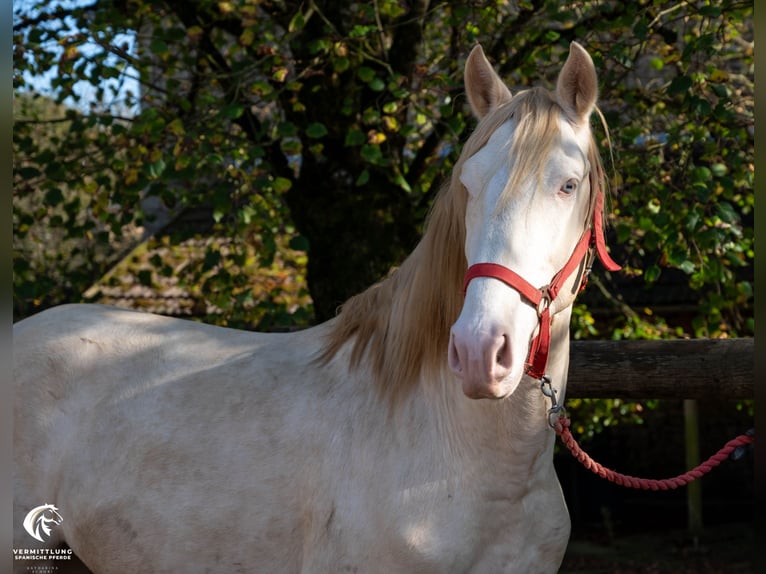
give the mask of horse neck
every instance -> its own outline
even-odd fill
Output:
[[[488,467],[481,461],[492,459],[492,470],[506,475],[519,465],[526,468],[543,468],[551,464],[555,436],[548,424],[547,412],[551,405],[550,401],[542,394],[539,381],[525,376],[512,395],[502,400],[472,400],[463,395],[460,381],[445,367],[441,375],[441,384],[425,386],[417,396],[423,403],[412,402],[413,409],[426,409],[435,418],[439,434],[449,451],[449,456],[475,460],[486,473]],[[550,357],[548,371],[558,396],[563,402],[569,358],[569,333],[570,307],[557,314],[552,324]]]

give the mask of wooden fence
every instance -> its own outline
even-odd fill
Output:
[[[699,399],[714,397],[720,400],[754,398],[754,339],[709,339],[638,341],[573,341],[571,345],[569,374],[566,395],[571,398],[601,398],[646,399],[652,398]]]

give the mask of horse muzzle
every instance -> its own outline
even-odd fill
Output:
[[[456,325],[451,333],[448,359],[451,370],[460,378],[464,394],[471,399],[501,399],[510,395],[518,385],[523,372],[523,360],[525,355],[519,357],[513,352],[510,335],[502,332],[483,335],[473,335]]]

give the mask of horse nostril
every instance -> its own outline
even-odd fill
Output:
[[[504,336],[503,342],[496,354],[495,363],[502,364],[504,360],[507,346],[507,340]]]
[[[493,371],[496,378],[500,379],[506,376],[511,367],[511,359],[512,357],[510,344],[508,336],[504,334],[499,337],[498,346],[495,355],[495,365]]]
[[[511,340],[508,334],[496,334],[486,335],[474,333],[466,336],[458,331],[451,331],[448,352],[448,364],[451,371],[461,379],[468,378],[473,384],[490,385],[505,380],[512,370],[512,359]]]
[[[462,374],[462,369],[459,350],[458,350],[456,341],[454,333],[451,333],[448,354],[448,363],[452,371],[458,374]]]

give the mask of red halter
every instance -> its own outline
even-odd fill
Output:
[[[519,292],[521,296],[536,308],[540,323],[539,334],[532,340],[526,366],[526,373],[535,379],[542,380],[547,366],[550,343],[550,330],[552,318],[550,311],[550,306],[557,296],[561,287],[569,277],[581,264],[589,249],[594,247],[597,255],[607,270],[614,271],[621,269],[620,265],[613,261],[607,252],[603,232],[603,195],[599,188],[596,198],[592,227],[584,231],[567,262],[554,276],[549,284],[540,288],[535,287],[509,268],[493,263],[479,263],[469,266],[464,281],[464,294],[472,278],[489,277],[496,278]],[[590,269],[590,265],[583,274],[580,289],[585,287]]]

